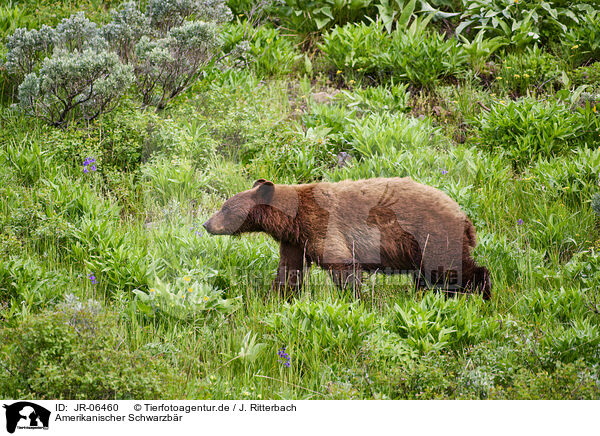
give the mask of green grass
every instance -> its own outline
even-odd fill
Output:
[[[460,398],[471,399],[600,398],[600,219],[598,208],[600,161],[597,97],[591,92],[571,101],[575,90],[558,80],[532,91],[532,83],[502,86],[484,74],[527,61],[533,70],[550,59],[549,50],[493,51],[487,64],[448,79],[438,75],[423,88],[396,82],[387,74],[364,79],[364,87],[343,74],[337,74],[314,52],[301,50],[283,30],[274,31],[269,23],[255,34],[253,60],[243,69],[211,70],[160,114],[141,109],[132,91],[114,111],[91,123],[56,129],[11,110],[12,97],[5,95],[0,115],[0,394],[5,398],[388,399]],[[417,292],[408,277],[365,276],[360,296],[335,288],[325,272],[313,267],[301,293],[289,303],[270,291],[279,256],[277,243],[265,235],[209,236],[200,226],[229,196],[249,188],[257,177],[288,184],[379,177],[407,176],[440,189],[457,201],[476,226],[479,242],[474,258],[490,269],[494,288],[492,301]],[[92,0],[40,5],[41,17],[52,25],[70,10],[86,9],[97,22],[108,20],[108,11]],[[32,6],[25,2],[16,12],[2,9],[2,15],[17,14],[26,25],[37,25]],[[228,24],[227,36],[233,44],[243,30],[240,24]],[[559,55],[553,63],[571,77],[574,67]],[[83,160],[94,156],[98,171],[83,173]],[[337,167],[340,151],[352,155],[349,166]],[[261,51],[272,37],[279,42],[265,54]],[[329,95],[330,102],[320,102],[318,93]],[[278,354],[284,347],[290,362]],[[427,32],[438,31],[430,22]]]

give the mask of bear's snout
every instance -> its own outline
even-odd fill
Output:
[[[206,229],[207,232],[211,234],[215,234],[213,226],[211,225],[211,221],[210,219],[201,225]]]
[[[228,234],[226,230],[223,225],[222,220],[218,219],[217,219],[213,216],[204,223],[203,222],[203,226],[207,231],[207,232],[213,235],[223,235]]]

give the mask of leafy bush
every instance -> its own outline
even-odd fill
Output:
[[[383,112],[387,113],[408,112],[410,109],[409,103],[410,95],[407,84],[394,84],[393,82],[386,86],[356,88],[351,92],[344,90],[341,94],[342,102],[349,108],[357,110],[358,114],[380,113]]]
[[[536,46],[532,48],[528,47],[526,51],[522,53],[518,53],[508,54],[503,60],[500,72],[497,76],[497,84],[502,91],[509,91],[518,95],[523,95],[530,91],[539,93],[543,90],[547,92],[552,90],[559,86],[559,81],[561,73],[557,60],[550,54],[544,52]]]
[[[103,51],[86,50],[76,57],[66,51],[56,51],[52,57],[45,59],[39,73],[29,73],[19,87],[19,105],[26,113],[40,118],[55,126],[64,126],[78,119],[91,120],[96,118],[102,113],[112,110],[120,97],[127,89],[133,81],[132,67],[121,64],[116,54]]]
[[[572,79],[574,85],[578,86],[583,85],[590,85],[597,88],[600,87],[600,62],[596,62],[588,66],[583,66],[576,69],[571,72]]]
[[[257,177],[261,175],[273,180],[286,181],[290,183],[309,183],[322,179],[324,172],[329,168],[335,165],[336,159],[332,145],[328,142],[324,132],[317,129],[308,128],[306,132],[298,133],[294,135],[279,136],[276,144],[265,149],[251,161],[248,171]]]
[[[482,28],[470,42],[464,35],[459,35],[459,37],[462,42],[462,47],[476,73],[480,73],[484,71],[486,65],[486,61],[501,47],[507,44],[506,39],[499,36],[492,38],[484,38],[485,32]]]
[[[570,59],[574,62],[575,65],[579,65],[593,61],[600,61],[600,13],[596,10],[592,10],[582,17],[580,23],[569,27],[569,30],[562,41],[563,51],[568,54]]]
[[[251,67],[259,75],[283,75],[291,72],[297,53],[292,43],[286,38],[281,35],[279,30],[265,26],[253,27],[247,22],[229,23],[223,26],[223,52],[235,54],[237,50],[244,51],[235,57],[236,62],[240,57],[243,61],[243,67]]]
[[[320,46],[332,67],[350,78],[366,78],[381,82],[392,76],[396,81],[404,81],[420,86],[431,88],[444,78],[459,75],[462,71],[467,58],[455,39],[445,40],[443,35],[426,29],[429,19],[414,19],[409,29],[397,29],[389,35],[384,34],[382,25],[377,23],[369,24],[351,24],[336,28],[324,35],[324,42]]]
[[[180,26],[171,28],[165,38],[153,40],[145,36],[136,44],[136,53],[137,63],[135,70],[138,87],[142,95],[144,105],[154,104],[159,110],[164,108],[170,100],[190,87],[201,72],[216,56],[220,47],[220,41],[215,23],[194,22],[186,22]]]
[[[58,297],[61,289],[65,289],[68,285],[67,279],[55,271],[51,271],[35,258],[14,257],[5,258],[0,266],[0,307],[4,306],[7,311],[1,317],[8,318],[11,311],[39,309]]]
[[[559,158],[542,158],[528,170],[528,174],[535,179],[539,192],[556,201],[562,201],[571,206],[579,208],[583,202],[588,200],[595,192],[600,172],[600,149],[584,149],[575,150],[567,156]]]
[[[587,319],[572,321],[569,326],[562,327],[556,332],[546,337],[544,345],[548,347],[549,359],[553,365],[557,361],[567,363],[572,363],[578,360],[584,360],[590,362],[596,363],[600,355],[600,331],[595,323],[593,323]]]
[[[391,38],[383,33],[383,26],[379,23],[360,23],[356,24],[348,24],[344,26],[338,26],[323,35],[323,42],[320,46],[330,64],[338,71],[359,76],[369,76],[373,75],[381,81],[391,72],[383,70],[384,62],[381,58],[391,48]]]
[[[536,41],[552,39],[561,40],[568,28],[578,21],[578,16],[592,9],[591,5],[582,3],[571,5],[567,3],[566,7],[559,5],[554,1],[544,1],[540,2],[532,0],[517,1],[511,0],[463,0],[464,7],[461,22],[456,29],[456,34],[461,34],[464,29],[471,28],[483,29],[488,37],[501,36],[506,38],[513,45],[520,49]]]
[[[207,279],[215,275],[216,271],[206,271],[200,274],[200,279],[193,279],[190,275],[178,278],[174,283],[166,283],[157,278],[154,284],[147,293],[139,290],[134,290],[135,297],[133,308],[150,317],[162,317],[185,321],[199,322],[206,322],[219,315],[229,315],[241,307],[241,297],[226,299],[222,298],[222,292],[206,282]]]
[[[160,358],[153,357],[147,351],[126,349],[119,334],[115,334],[116,326],[114,321],[103,313],[98,303],[91,301],[82,303],[72,296],[55,311],[32,317],[15,328],[4,328],[0,330],[1,344],[0,353],[5,369],[0,374],[0,388],[4,395],[16,398],[59,399],[94,399],[98,400],[121,399],[161,398],[172,393],[165,387],[180,380],[174,371]]]
[[[361,21],[368,17],[374,17],[376,13],[375,2],[370,0],[353,1],[347,0],[338,1],[328,0],[318,2],[314,2],[303,0],[283,0],[277,11],[277,15],[281,16],[283,27],[290,29],[301,35],[307,35],[318,31],[322,31],[347,24]]]
[[[479,122],[478,139],[480,146],[492,152],[498,152],[503,154],[512,161],[516,168],[522,168],[528,165],[540,156],[549,157],[559,155],[577,147],[594,146],[593,133],[600,130],[600,122],[591,109],[589,104],[584,108],[579,108],[573,111],[559,102],[540,102],[530,99],[522,99],[517,101],[501,102],[493,106],[490,112],[486,112]]]
[[[355,303],[353,304],[336,301],[331,302],[306,300],[297,302],[292,305],[286,303],[280,312],[271,314],[264,322],[279,344],[287,344],[290,351],[297,356],[304,357],[304,364],[318,364],[320,353],[348,353],[355,352],[369,334],[377,328],[379,322],[375,313],[367,312]]]
[[[389,319],[389,328],[403,338],[407,346],[422,354],[426,354],[433,351],[440,351],[446,348],[460,348],[493,338],[497,333],[498,328],[494,322],[479,314],[474,300],[467,303],[465,299],[448,299],[432,294],[428,294],[419,302],[412,302],[405,308],[395,304]]]

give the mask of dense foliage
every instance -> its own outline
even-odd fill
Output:
[[[0,394],[7,398],[148,398],[277,399],[281,398],[380,399],[468,398],[473,399],[600,398],[600,115],[599,16],[594,2],[511,0],[363,0],[359,1],[151,0],[146,2],[85,0],[59,1],[50,6],[29,0],[0,6]],[[491,302],[477,296],[452,298],[416,290],[408,277],[365,276],[359,295],[336,289],[325,272],[313,267],[299,296],[288,303],[270,291],[280,249],[268,236],[211,237],[201,224],[229,197],[263,178],[282,183],[407,176],[445,191],[468,214],[478,231],[477,261],[490,269],[494,288]]]

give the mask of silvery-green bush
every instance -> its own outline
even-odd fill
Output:
[[[19,105],[26,113],[43,119],[53,125],[62,126],[79,119],[90,120],[111,109],[137,77],[137,88],[141,93],[144,106],[154,105],[161,110],[174,97],[188,88],[221,51],[220,28],[217,23],[231,18],[231,12],[223,0],[149,0],[145,14],[134,1],[128,1],[112,12],[112,21],[101,28],[80,12],[63,19],[54,29],[45,25],[39,30],[18,29],[8,40],[6,69],[20,85],[18,95]],[[190,17],[205,21],[185,21]]]
[[[193,17],[193,19],[220,23],[231,20],[232,16],[231,11],[224,0],[150,0],[147,5],[147,10],[146,14],[150,19],[152,26],[161,31],[166,33],[173,27],[181,26],[187,18]]]
[[[131,84],[134,78],[131,66],[122,64],[115,53],[87,49],[76,55],[64,50],[56,50],[52,57],[44,60],[39,71],[28,74],[19,88],[18,93],[19,105],[25,113],[38,117],[55,126],[64,126],[78,119],[93,120],[102,113],[113,109],[117,101]]]
[[[122,60],[127,63],[132,59],[134,52],[136,43],[140,40],[142,36],[150,34],[150,20],[138,7],[135,1],[129,1],[124,3],[116,10],[111,10],[112,19],[111,22],[104,26],[102,30],[105,38],[110,45],[111,49],[117,52]]]
[[[20,81],[28,74],[35,70],[36,67],[44,56],[51,52],[54,46],[54,29],[44,24],[39,30],[34,29],[30,30],[20,28],[15,31],[13,35],[8,36],[6,44],[7,50],[5,66],[9,74],[13,76],[15,80]]]
[[[107,48],[106,40],[103,37],[100,28],[93,22],[86,18],[84,12],[79,12],[72,15],[68,18],[63,19],[57,26],[54,32],[54,40],[56,47],[72,52],[76,51],[81,52],[87,49],[96,50],[102,50]]]
[[[137,64],[135,70],[138,88],[142,94],[144,105],[154,105],[159,109],[163,109],[170,100],[191,86],[203,69],[214,60],[219,51],[221,44],[217,24],[198,21],[192,21],[171,29],[165,38],[152,40],[148,37],[142,37],[136,47]]]

